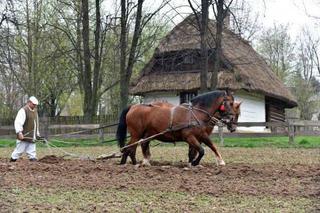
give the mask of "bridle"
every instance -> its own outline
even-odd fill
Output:
[[[234,120],[235,114],[233,113],[231,113],[231,109],[230,105],[226,104],[227,100],[228,101],[226,96],[224,96],[224,98],[223,102],[220,106],[218,110],[219,110],[219,114],[223,117],[222,118],[221,120],[226,124],[235,124]],[[229,117],[227,116],[232,116],[231,120],[229,121],[224,120],[223,116],[224,117]]]
[[[233,114],[229,112],[231,111],[230,106],[225,103],[228,101],[226,96],[224,96],[224,98],[223,102],[219,107],[219,108],[215,110],[212,114],[212,115],[206,110],[196,107],[194,107],[191,103],[187,103],[180,105],[186,108],[190,111],[192,115],[199,125],[201,124],[201,122],[195,114],[193,110],[195,110],[205,114],[210,119],[206,121],[205,122],[206,124],[212,127],[219,123],[223,124],[224,125],[228,125],[232,123],[234,123],[233,120],[235,118],[231,117],[233,118],[229,121],[225,120],[226,119],[222,118],[228,115],[233,115]],[[223,117],[220,119],[218,118],[213,115],[217,113],[215,112],[219,112],[219,114]],[[228,108],[228,113],[226,113],[226,108]]]

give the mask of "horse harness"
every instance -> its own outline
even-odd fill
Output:
[[[229,108],[227,110],[230,111],[230,106],[226,105],[227,98],[225,95],[224,98],[223,102],[215,112],[214,112],[212,116],[208,111],[195,107],[190,103],[184,103],[180,105],[172,107],[170,110],[170,118],[169,125],[165,132],[169,132],[176,131],[187,128],[191,128],[197,126],[203,126],[201,125],[214,127],[217,123],[226,124],[227,122],[222,119],[219,119],[213,116],[218,110],[220,114],[226,112],[226,107],[227,108]],[[175,125],[174,127],[173,122],[173,120],[175,112],[175,111],[177,107],[181,107],[187,109],[189,112],[189,120],[188,124]],[[210,119],[206,121],[200,121],[194,112],[195,110],[204,113]],[[160,107],[149,102],[149,104],[143,104],[143,105],[151,107]],[[193,117],[194,121],[191,121]]]
[[[185,103],[178,106],[174,106],[174,107],[170,109],[170,118],[168,130],[169,129],[173,131],[179,130],[185,128],[189,128],[197,126],[207,125],[213,127],[219,122],[224,123],[223,120],[219,120],[219,119],[215,117],[210,115],[210,113],[205,110],[195,107],[190,103]],[[189,120],[188,124],[184,124],[181,126],[177,127],[173,125],[173,121],[175,110],[177,107],[181,107],[187,109],[189,112]],[[201,112],[208,116],[209,120],[204,122],[205,121],[200,121],[194,112],[194,110]],[[218,110],[222,110],[220,109],[223,105],[224,108],[224,104],[222,104]],[[193,121],[192,122],[192,117],[195,120]]]

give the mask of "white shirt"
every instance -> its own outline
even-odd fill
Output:
[[[24,109],[22,107],[18,112],[14,122],[14,126],[15,128],[16,134],[23,131],[23,126],[26,120],[26,113]],[[39,130],[39,126],[36,127],[37,131],[37,132],[34,131],[29,133],[32,134],[33,139],[36,139],[36,135],[38,136],[40,135]],[[31,137],[32,136],[27,133],[26,135],[23,136]],[[33,110],[29,107],[30,110],[33,111],[35,110]],[[37,122],[37,126],[38,125],[39,122]]]

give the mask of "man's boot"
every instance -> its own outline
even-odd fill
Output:
[[[18,160],[16,159],[10,158],[10,162],[16,162]]]

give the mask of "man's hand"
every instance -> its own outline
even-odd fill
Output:
[[[41,136],[36,136],[36,140],[44,140],[45,138]]]
[[[47,139],[46,141],[45,137],[40,136],[36,136],[36,140],[45,144],[47,144]]]
[[[23,133],[21,132],[19,132],[17,136],[17,137],[21,142],[24,138]]]

